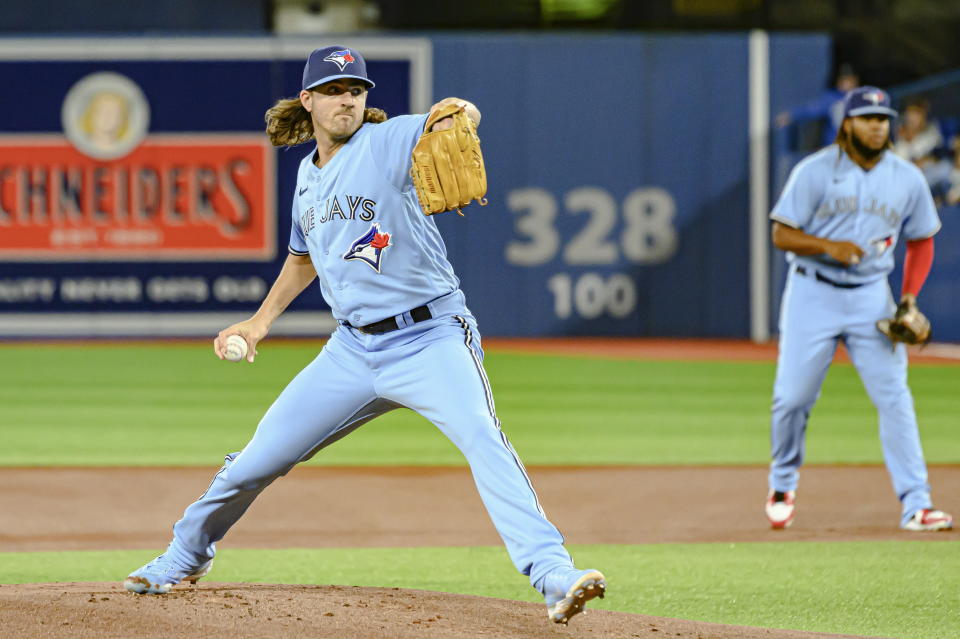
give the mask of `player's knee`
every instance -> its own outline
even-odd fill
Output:
[[[811,393],[805,389],[779,389],[774,393],[773,404],[773,408],[775,412],[780,411],[788,412],[797,411],[809,411],[816,399],[816,393]]]
[[[887,392],[877,392],[871,393],[871,399],[879,412],[904,411],[913,411],[913,401],[912,396],[908,388],[904,387],[903,388],[891,389]]]
[[[230,488],[245,492],[262,490],[285,471],[287,467],[275,463],[249,462],[241,458],[239,462],[229,465],[223,475],[223,480]]]
[[[257,474],[233,476],[229,478],[231,485],[236,489],[243,492],[259,491],[264,489],[282,473],[276,472],[272,473],[261,473]]]
[[[500,434],[498,426],[489,413],[479,413],[471,414],[467,413],[460,416],[457,421],[452,423],[452,428],[448,429],[448,435],[452,442],[466,455],[477,448],[487,445],[490,441],[495,439],[499,440]]]

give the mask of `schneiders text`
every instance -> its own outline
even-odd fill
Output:
[[[161,168],[144,165],[102,165],[86,166],[40,165],[0,166],[0,226],[27,227],[31,226],[64,227],[119,226],[161,226],[215,225],[222,234],[229,236],[244,230],[251,223],[251,202],[239,185],[242,178],[251,172],[250,162],[235,158],[219,166],[205,165],[177,165]]]

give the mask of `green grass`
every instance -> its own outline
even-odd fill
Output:
[[[571,549],[579,565],[602,568],[609,580],[609,596],[591,607],[627,612],[731,624],[913,639],[960,637],[960,619],[956,614],[960,589],[960,556],[952,542],[860,542],[856,543],[790,543],[603,546],[575,546]],[[233,582],[335,584],[423,589],[529,601],[541,601],[522,576],[517,575],[501,547],[452,548],[221,550],[211,580]],[[155,555],[150,551],[114,551],[106,552],[0,553],[0,583],[79,581],[115,581]]]
[[[223,363],[213,358],[206,343],[95,345],[0,345],[0,466],[185,465],[218,466],[224,453],[242,449],[260,417],[290,378],[316,355],[318,344],[265,343],[255,365]],[[630,612],[735,624],[905,638],[960,636],[960,558],[955,542],[883,542],[863,543],[722,544],[573,547],[579,565],[603,568],[610,581],[611,595],[597,607]],[[526,464],[765,464],[768,460],[768,423],[774,364],[751,362],[662,362],[515,354],[491,350],[486,362],[503,426]],[[223,550],[214,577],[220,581],[345,584],[415,588],[537,601],[537,596],[514,571],[503,548]],[[810,421],[808,463],[882,463],[876,415],[852,366],[834,365]],[[317,456],[313,462],[328,465],[462,465],[462,456],[430,423],[403,409],[379,419]],[[151,558],[156,551],[0,553],[0,583],[68,581],[112,581]],[[960,463],[960,447],[956,446],[956,415],[960,414],[960,366],[913,366],[911,378],[927,459],[934,463]]]
[[[289,379],[315,356],[318,346],[281,342],[264,344],[255,366],[216,361],[205,343],[105,345],[0,345],[0,466],[72,465],[218,465],[224,453],[241,449],[250,438],[258,420]],[[773,363],[633,361],[491,352],[485,363],[494,388],[498,414],[508,434],[526,464],[762,464],[768,460],[768,415],[774,368]],[[882,463],[875,411],[851,365],[834,365],[829,372],[822,397],[812,415],[808,439],[809,463]],[[459,452],[428,422],[411,411],[401,409],[379,419],[319,455],[312,463],[331,465],[461,465]],[[929,463],[960,463],[960,447],[956,447],[956,415],[960,413],[960,366],[915,366],[910,374]]]

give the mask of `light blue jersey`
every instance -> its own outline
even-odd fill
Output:
[[[447,259],[445,246],[433,218],[422,213],[408,170],[411,153],[425,125],[426,115],[397,116],[379,124],[365,123],[322,169],[314,164],[315,151],[304,158],[300,164],[292,211],[293,220],[288,251],[296,255],[309,255],[318,274],[322,293],[335,318],[355,326],[364,326],[404,312],[457,290],[460,283]]]
[[[836,146],[832,145],[808,157],[795,167],[770,217],[774,220],[812,235],[836,241],[849,241],[858,245],[865,253],[858,265],[848,267],[825,255],[798,256],[789,252],[788,261],[814,269],[833,280],[842,283],[867,283],[886,277],[894,269],[894,250],[901,236],[907,240],[921,239],[933,236],[941,225],[927,182],[917,167],[890,152],[884,152],[880,162],[869,171],[864,171]]]

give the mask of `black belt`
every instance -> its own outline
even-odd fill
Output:
[[[359,327],[352,327],[366,334],[381,334],[393,331],[400,328],[395,317],[389,317],[378,322]],[[417,323],[431,319],[432,315],[428,307],[425,305],[412,309],[409,313],[414,323]]]
[[[828,284],[838,288],[849,289],[857,288],[863,285],[862,283],[845,283],[837,282],[828,278],[817,271],[812,271],[817,280]],[[796,272],[802,275],[807,275],[807,268],[798,264],[796,267]]]

